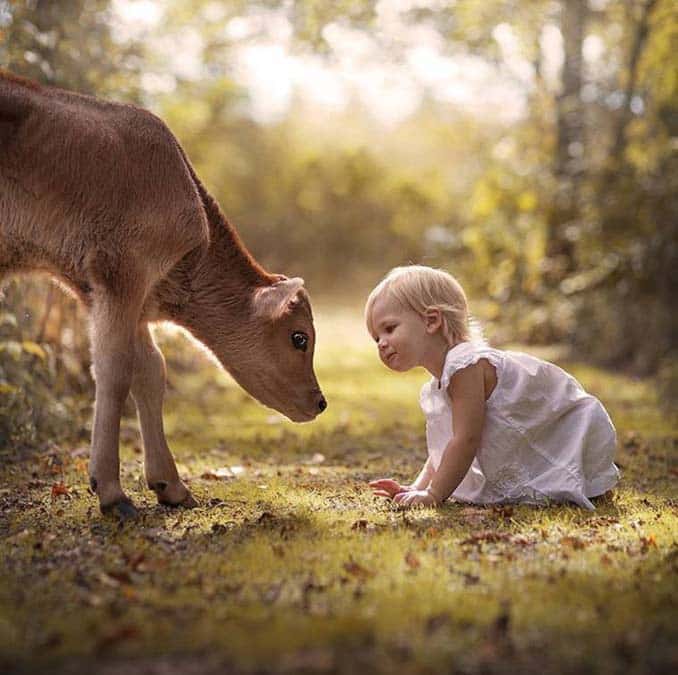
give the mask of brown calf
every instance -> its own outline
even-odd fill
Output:
[[[112,511],[123,517],[136,513],[119,480],[119,429],[122,406],[130,391],[136,404],[143,438],[146,481],[162,503],[192,505],[195,501],[179,477],[163,431],[162,406],[165,384],[165,362],[149,331],[149,323],[166,319],[182,326],[208,347],[244,389],[264,404],[273,407],[295,421],[310,421],[326,407],[313,370],[314,332],[310,302],[301,279],[269,274],[252,258],[197,177],[177,141],[161,120],[143,109],[38,85],[0,70],[0,278],[13,272],[46,271],[71,288],[88,309],[96,394],[89,473],[103,511]]]

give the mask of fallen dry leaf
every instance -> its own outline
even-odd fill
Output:
[[[500,532],[493,530],[484,530],[473,534],[469,537],[461,542],[462,545],[469,544],[473,544],[478,545],[483,542],[490,543],[494,543],[502,541],[506,541],[510,539],[511,535],[505,532]]]
[[[419,559],[413,552],[409,551],[405,556],[405,561],[408,566],[411,570],[415,570],[422,566]]]
[[[575,550],[580,550],[584,549],[587,545],[583,540],[575,536],[568,535],[561,538],[560,543],[561,545],[568,546]]]
[[[51,491],[51,495],[52,499],[54,499],[60,496],[69,496],[69,489],[63,482],[59,482],[52,485]]]
[[[349,562],[344,563],[343,568],[349,574],[360,579],[365,580],[374,576],[375,574],[374,572],[364,567],[358,563],[352,560],[347,561]]]
[[[651,534],[646,537],[644,536],[640,536],[641,548],[641,553],[645,553],[652,547],[657,548],[656,538],[654,534]]]

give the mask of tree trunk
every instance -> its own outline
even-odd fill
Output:
[[[647,0],[643,8],[635,33],[631,52],[629,57],[628,78],[625,90],[623,104],[617,117],[613,133],[613,139],[609,157],[610,170],[614,171],[614,167],[618,166],[623,158],[626,146],[625,131],[631,117],[631,102],[636,86],[638,74],[638,67],[641,55],[649,34],[649,21],[652,12],[658,0]]]
[[[585,160],[583,109],[580,95],[582,83],[582,51],[587,11],[587,0],[560,0],[560,25],[564,47],[564,62],[562,72],[562,92],[556,97],[557,137],[554,166],[554,173],[557,183],[556,199],[550,213],[547,252],[549,263],[548,278],[555,284],[575,268],[574,242],[568,230],[577,227],[580,214],[578,207],[580,188],[584,176]]]

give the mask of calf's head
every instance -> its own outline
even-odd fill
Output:
[[[282,278],[274,284],[259,288],[253,293],[251,314],[248,334],[245,339],[246,351],[229,369],[244,389],[262,403],[279,411],[295,422],[310,421],[325,409],[327,405],[318,384],[313,367],[313,359],[315,344],[315,333],[309,297],[303,286],[303,280],[298,278],[288,279]]]

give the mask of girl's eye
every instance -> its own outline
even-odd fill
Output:
[[[305,352],[307,350],[308,342],[308,337],[305,333],[297,331],[297,332],[292,333],[291,337],[292,343],[295,349],[301,350]]]
[[[390,325],[386,327],[386,332],[389,334],[393,332],[395,328],[395,325]]]

